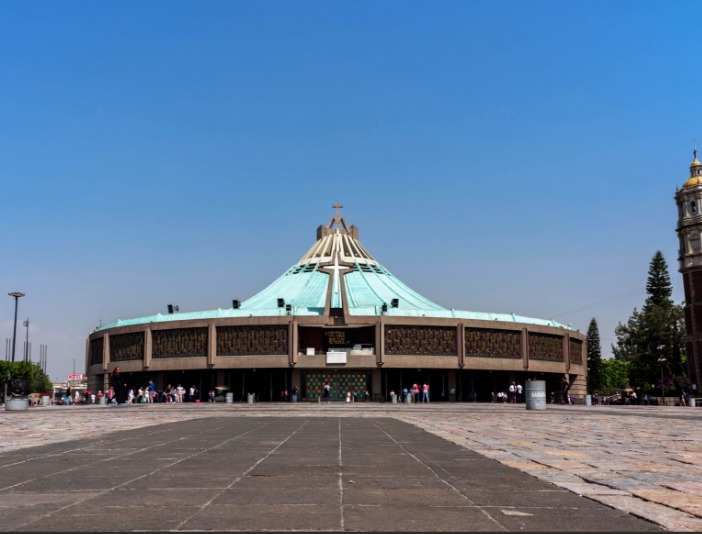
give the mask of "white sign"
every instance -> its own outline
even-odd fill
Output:
[[[347,356],[346,352],[326,352],[326,364],[347,364]]]
[[[541,391],[532,391],[534,392],[530,392],[531,399],[532,398],[545,398],[546,396],[545,392]]]

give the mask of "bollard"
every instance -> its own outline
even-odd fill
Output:
[[[689,406],[692,407],[696,407],[696,401],[695,397],[691,396],[690,397],[689,402]]]
[[[233,393],[226,393],[225,399],[225,403],[230,404],[234,403],[233,402]]]
[[[587,406],[591,406],[592,404],[592,398],[590,394],[586,394],[584,398],[584,405]]]
[[[247,403],[249,404],[253,404],[254,402],[254,394],[250,393],[248,393],[247,396]]]
[[[526,381],[526,410],[546,410],[546,394],[545,381],[541,380],[536,380],[532,381]]]

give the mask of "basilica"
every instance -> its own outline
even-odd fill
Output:
[[[315,242],[301,258],[272,283],[246,300],[233,300],[231,308],[182,313],[172,307],[168,313],[119,320],[99,327],[86,341],[86,363],[91,391],[108,387],[110,373],[116,366],[134,389],[153,381],[160,389],[169,384],[196,387],[204,398],[211,389],[230,392],[233,402],[255,398],[262,401],[280,400],[280,393],[296,386],[301,401],[318,400],[326,383],[333,400],[345,399],[351,391],[357,399],[378,402],[390,400],[390,394],[416,383],[429,385],[432,402],[489,402],[496,391],[506,391],[512,382],[523,384],[528,380],[545,380],[548,392],[559,392],[564,376],[571,384],[571,394],[581,398],[586,392],[586,362],[585,337],[571,327],[554,321],[509,314],[447,309],[423,296],[400,281],[361,244],[358,227],[347,224],[337,203],[329,224],[317,227]]]

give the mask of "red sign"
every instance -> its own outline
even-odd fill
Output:
[[[81,381],[85,379],[87,375],[83,374],[68,374],[68,381]]]

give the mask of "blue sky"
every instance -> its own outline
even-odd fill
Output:
[[[232,298],[250,298],[298,260],[315,240],[315,227],[328,222],[339,199],[347,222],[359,226],[361,242],[386,268],[423,295],[448,308],[553,318],[586,332],[591,317],[598,319],[605,355],[614,339],[614,328],[644,302],[648,264],[657,249],[668,261],[676,302],[684,299],[677,261],[675,189],[686,181],[694,140],[700,138],[700,47],[697,36],[702,9],[700,2],[603,1],[321,2],[149,1],[93,2],[7,1],[0,3],[0,172],[4,200],[0,212],[0,280],[5,292],[24,291],[18,318],[29,318],[33,358],[38,359],[40,343],[48,346],[48,370],[55,380],[83,367],[86,338],[96,325],[165,311],[170,302],[187,311],[230,307]],[[0,306],[0,339],[12,338],[14,301],[9,295]],[[18,340],[26,335],[20,321]]]

